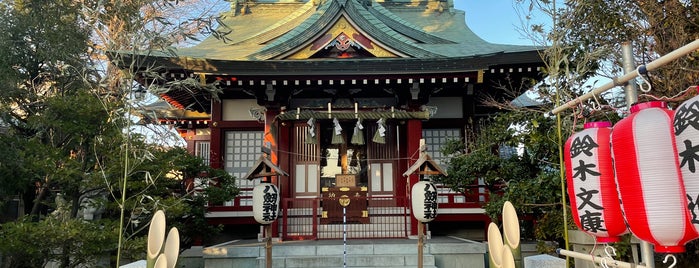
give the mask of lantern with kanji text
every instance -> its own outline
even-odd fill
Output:
[[[260,183],[253,188],[253,214],[256,221],[261,224],[269,224],[273,222],[277,219],[279,206],[279,191],[276,185],[269,183]]]
[[[664,102],[652,101],[631,106],[631,115],[621,120],[615,125],[611,135],[612,151],[618,188],[624,214],[630,230],[638,238],[653,244],[656,252],[663,253],[677,253],[685,251],[684,246],[688,241],[697,238],[697,234],[692,226],[686,202],[681,173],[679,168],[672,121],[673,113]]]
[[[686,101],[676,108],[673,123],[676,142],[677,155],[679,160],[679,166],[682,174],[686,196],[686,200],[687,208],[691,216],[691,221],[696,231],[699,232],[699,219],[697,215],[699,214],[699,171],[697,173],[699,157],[699,95]]]
[[[619,203],[611,153],[610,142],[611,122],[590,122],[583,125],[585,129],[570,136],[565,145],[564,154],[567,184],[573,218],[576,225],[583,231],[596,237],[597,241],[603,243],[616,242],[620,241],[619,236],[625,234],[627,230]]]
[[[424,223],[429,222],[435,219],[437,215],[438,204],[437,197],[437,190],[436,186],[432,183],[427,181],[420,181],[413,185],[411,193],[412,193],[412,209],[414,217],[419,221]]]

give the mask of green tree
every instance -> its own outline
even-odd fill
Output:
[[[566,33],[565,38],[558,39],[557,46],[571,48],[564,54],[573,66],[587,65],[598,67],[591,69],[589,73],[614,77],[622,74],[622,60],[620,44],[630,42],[634,49],[633,56],[637,65],[649,63],[699,38],[699,18],[695,17],[699,9],[699,2],[674,0],[662,1],[645,0],[635,1],[594,1],[568,1],[558,13],[555,23],[557,31]],[[689,54],[650,72],[646,78],[652,87],[648,92],[640,92],[639,98],[640,102],[657,99],[667,100],[672,107],[692,96],[685,91],[690,86],[694,86],[699,78],[699,52],[695,51]],[[625,116],[627,111],[623,108],[619,111],[593,109],[588,106],[566,111],[563,116],[573,119],[583,120],[582,116],[587,114],[585,110],[599,113]],[[698,242],[696,240],[687,244],[687,250],[691,254],[682,254],[680,258],[682,262],[696,261],[696,250]],[[568,101],[577,95],[562,96],[563,101]],[[622,103],[614,106],[621,107],[630,103]],[[566,136],[571,132],[565,130]],[[639,81],[633,83],[646,84]]]
[[[603,94],[555,117],[547,114],[555,107],[585,93],[598,84],[589,84],[590,80],[600,76],[612,78],[623,74],[620,45],[624,42],[633,42],[637,64],[647,63],[699,38],[697,13],[699,5],[696,1],[602,1],[555,1],[517,0],[522,11],[523,29],[533,42],[545,48],[542,53],[546,66],[546,80],[531,88],[542,105],[535,107],[515,107],[507,103],[490,100],[490,104],[507,111],[486,122],[477,132],[477,137],[469,140],[468,147],[456,142],[445,152],[454,154],[449,167],[450,178],[440,178],[448,185],[460,192],[466,192],[480,177],[491,190],[501,190],[485,207],[491,218],[498,214],[502,200],[510,200],[523,215],[532,215],[538,222],[532,238],[562,241],[564,218],[570,228],[570,208],[562,206],[565,195],[561,190],[562,179],[560,153],[565,139],[581,127],[583,122],[601,120],[615,122],[627,112],[622,94],[618,90]],[[661,97],[672,97],[696,83],[699,68],[698,53],[694,53],[650,73],[651,92],[641,95],[641,101]],[[508,145],[520,148],[520,154],[504,158],[500,150]],[[546,15],[551,19],[544,23],[533,23],[534,18],[541,19],[540,14]],[[683,100],[669,98],[674,102]]]
[[[130,111],[136,109],[129,94],[136,84],[132,78],[116,76],[114,72],[102,72],[97,52],[103,53],[90,38],[103,28],[90,28],[105,24],[94,23],[93,19],[128,18],[110,30],[122,29],[111,38],[128,36],[144,25],[135,23],[141,11],[131,1],[95,2],[19,0],[0,3],[0,28],[5,34],[0,37],[0,84],[5,88],[0,94],[0,124],[9,128],[0,134],[3,155],[0,161],[0,202],[7,197],[19,194],[27,201],[29,218],[13,223],[3,223],[0,229],[0,249],[5,267],[38,267],[50,261],[56,262],[62,267],[74,267],[81,264],[96,267],[100,254],[110,255],[124,248],[123,258],[145,253],[145,231],[152,211],[162,208],[181,231],[185,246],[195,238],[204,238],[217,230],[204,222],[205,204],[233,198],[237,191],[229,174],[203,166],[203,161],[190,155],[180,148],[171,148],[147,143],[142,135],[133,132]],[[195,192],[182,189],[182,179],[193,179],[203,171],[208,175],[201,177],[202,187]],[[89,209],[101,209],[102,220],[82,221],[90,215]],[[92,9],[112,16],[99,18],[87,16]],[[104,39],[106,45],[116,39]],[[122,45],[136,39],[124,39]],[[138,2],[144,6],[150,2]],[[123,221],[120,215],[128,215]]]
[[[476,190],[473,186],[478,185],[480,180],[490,192],[490,199],[484,206],[488,215],[496,222],[501,214],[503,202],[507,200],[513,203],[524,220],[522,224],[527,224],[524,229],[523,238],[541,241],[558,241],[562,236],[562,210],[556,132],[556,122],[540,111],[525,109],[501,113],[481,123],[478,130],[471,136],[467,147],[462,141],[452,141],[444,149],[443,153],[453,156],[448,160],[447,169],[449,176],[437,178],[440,182],[444,183],[456,191],[467,195]],[[536,225],[530,225],[531,221],[536,219]]]

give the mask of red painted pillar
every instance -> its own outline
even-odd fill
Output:
[[[219,169],[223,168],[223,155],[221,154],[222,150],[222,132],[219,126],[222,120],[222,102],[212,100],[211,107],[211,121],[209,126],[211,130],[210,139],[210,166],[213,168]]]
[[[406,145],[403,147],[406,148],[406,154],[408,158],[407,168],[409,167],[417,161],[419,157],[420,139],[422,139],[422,120],[412,119],[407,122],[407,130]],[[411,195],[410,190],[414,184],[419,181],[419,176],[416,174],[411,174],[408,179],[409,185],[407,185],[407,195],[409,199]],[[411,226],[410,235],[414,236],[418,235],[418,221],[411,215]],[[411,203],[409,200],[408,207]],[[406,171],[405,170],[401,172],[401,174]]]
[[[291,164],[290,160],[291,156],[289,152],[291,152],[291,137],[290,131],[294,124],[282,124],[280,121],[278,125],[277,146],[278,148],[277,154],[278,158],[278,165],[282,170],[287,172],[287,173],[291,172]],[[278,186],[280,190],[280,194],[281,198],[291,198],[290,183],[290,176],[282,176],[278,178],[279,180]]]
[[[279,167],[278,149],[278,141],[279,129],[278,127],[282,124],[277,124],[278,122],[273,119],[279,114],[279,110],[273,110],[268,107],[265,113],[265,122],[263,142],[263,146],[269,147],[271,152],[269,159],[272,163]],[[270,237],[279,237],[279,219],[271,223],[271,228],[263,230],[263,233],[268,230],[272,232]],[[277,176],[271,176],[271,183],[280,186],[279,179],[281,179]]]
[[[278,127],[274,126],[277,122],[274,121],[275,117],[280,113],[278,111],[269,109],[265,113],[265,121],[263,142],[263,146],[268,146],[271,150],[271,154],[269,157],[270,161],[279,167],[278,150],[278,143],[277,138],[278,134]],[[272,183],[278,186],[278,179],[276,176],[272,178],[271,184]]]

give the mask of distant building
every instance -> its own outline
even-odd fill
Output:
[[[282,198],[280,218],[275,227],[282,239],[307,239],[342,238],[342,228],[337,224],[341,209],[337,204],[342,196],[349,197],[349,238],[407,237],[418,233],[409,211],[409,188],[419,180],[417,176],[401,177],[418,157],[419,139],[426,139],[429,154],[437,161],[443,159],[439,149],[448,139],[465,139],[465,132],[496,110],[481,103],[486,94],[506,102],[510,101],[501,88],[505,85],[515,85],[519,95],[526,89],[525,79],[541,80],[543,62],[536,47],[488,43],[474,34],[465,23],[465,11],[453,9],[453,0],[315,0],[310,1],[233,1],[224,22],[231,30],[224,40],[210,37],[193,47],[180,49],[175,57],[164,55],[133,56],[145,66],[151,64],[163,67],[161,84],[190,78],[220,88],[219,101],[214,100],[207,92],[177,87],[160,96],[176,108],[156,119],[158,123],[175,125],[186,140],[190,151],[207,159],[212,167],[224,169],[238,178],[243,178],[261,154],[260,147],[268,144],[272,149],[271,160],[291,175],[272,179],[280,188]],[[458,221],[488,222],[480,203],[489,197],[484,188],[467,197],[442,187],[439,196],[439,215],[433,224]],[[209,206],[208,220],[212,223],[230,225],[253,224],[251,189],[258,181],[241,180],[237,183],[242,189],[240,196],[226,203]]]

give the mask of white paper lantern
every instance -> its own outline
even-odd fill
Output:
[[[419,221],[424,223],[429,222],[435,219],[437,215],[438,206],[437,197],[437,190],[434,184],[430,182],[426,181],[418,181],[412,188],[411,194],[412,204],[412,209],[414,217]]]
[[[686,208],[686,197],[681,174],[679,169],[672,122],[673,112],[667,109],[666,103],[657,101],[637,104],[631,107],[631,115],[621,120],[614,126],[611,136],[612,148],[616,178],[625,218],[632,233],[640,239],[652,243],[656,252],[663,253],[679,253],[685,251],[684,244],[698,237],[691,223],[689,213]]]
[[[679,165],[682,175],[687,198],[686,203],[691,216],[691,221],[695,231],[699,232],[699,169],[699,95],[682,103],[675,111],[673,122],[674,130],[676,141],[675,143],[679,161]]]
[[[275,221],[278,217],[279,201],[279,190],[274,184],[268,183],[262,183],[254,187],[253,192],[253,214],[256,221],[261,224],[269,224]]]
[[[573,219],[580,230],[596,237],[597,242],[603,243],[616,242],[620,241],[620,235],[626,233],[627,229],[620,206],[612,160],[610,139],[611,129],[611,122],[590,122],[585,124],[585,129],[572,135],[566,143],[564,156],[568,189]]]

